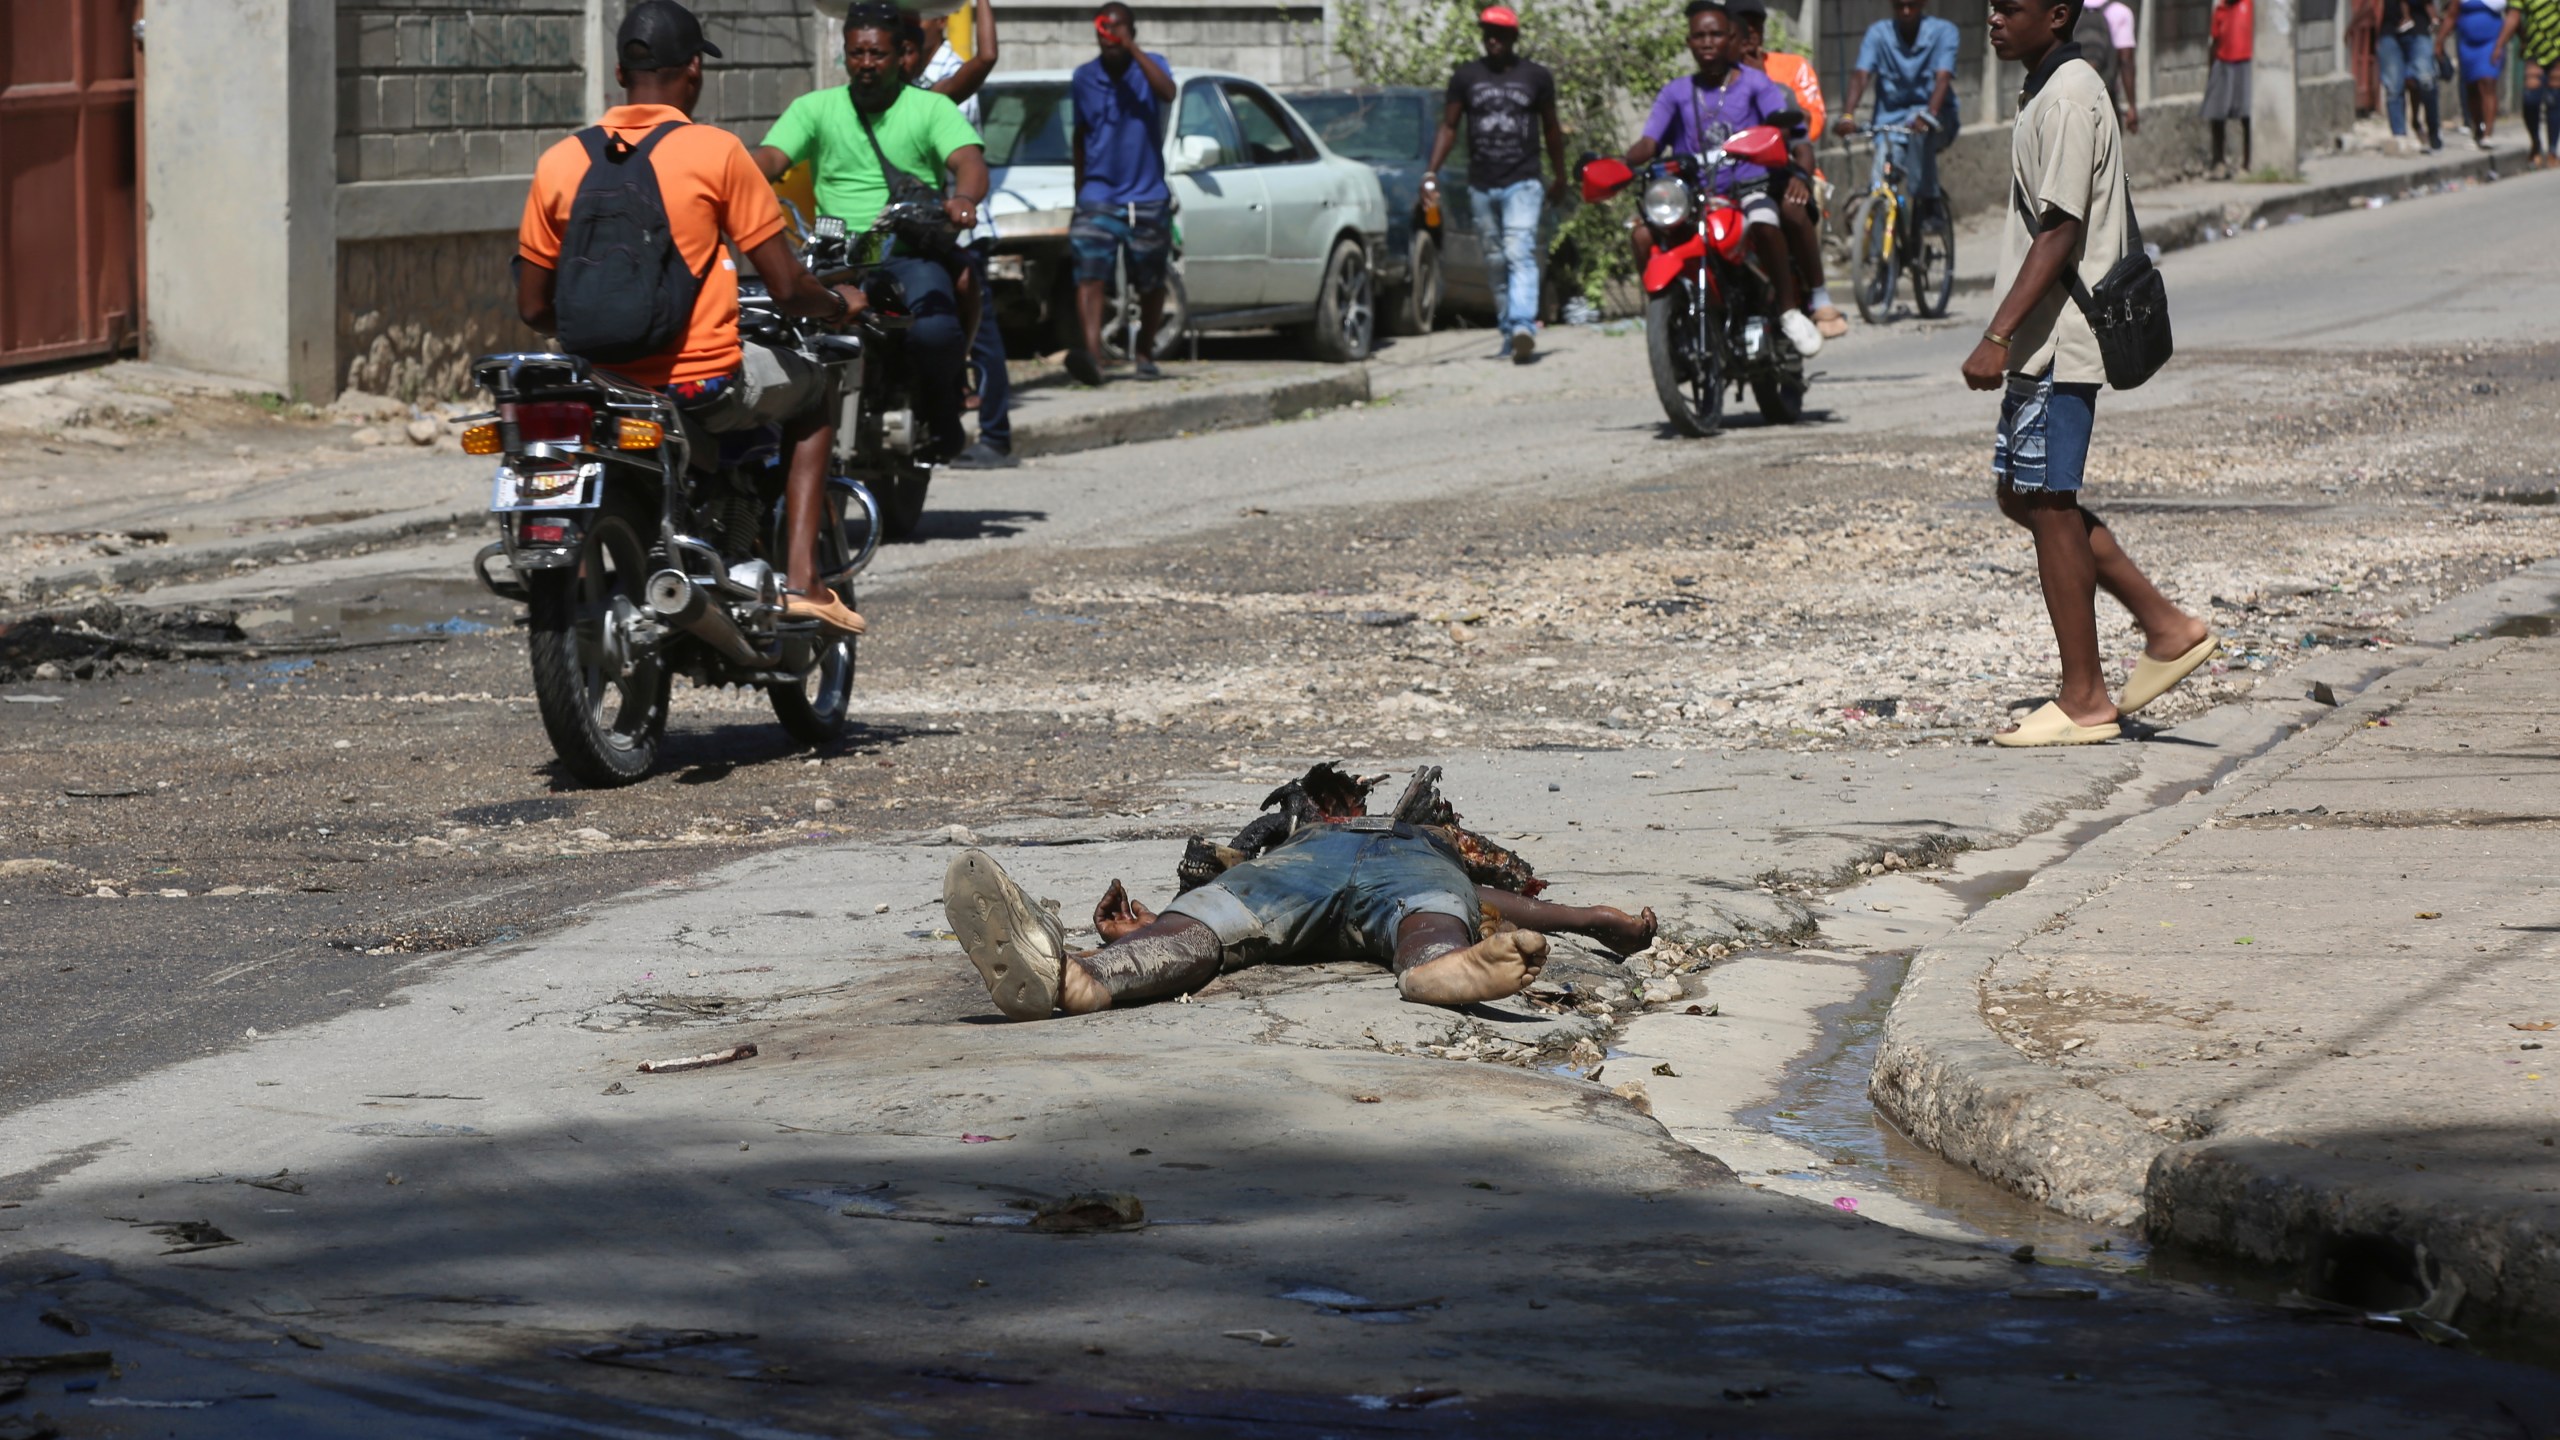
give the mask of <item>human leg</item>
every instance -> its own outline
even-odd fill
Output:
[[[1142,378],[1152,378],[1155,371],[1155,347],[1167,299],[1171,249],[1171,209],[1166,202],[1131,205],[1124,216],[1127,229],[1125,281],[1140,300],[1140,332],[1133,346],[1133,360]]]
[[[1542,181],[1526,180],[1500,190],[1501,248],[1505,272],[1505,285],[1501,307],[1502,328],[1517,341],[1518,335],[1535,330],[1540,303],[1540,274],[1537,251],[1544,192]]]
[[[2029,531],[2035,542],[2041,586],[2060,655],[2062,682],[2056,703],[2075,725],[2097,727],[2117,720],[2117,709],[2107,690],[2095,627],[2096,563],[2091,526],[2077,504],[2094,418],[2095,385],[2055,383],[2049,373],[2042,376],[2011,375],[1993,448],[1996,495],[2002,514]]]
[[[2217,118],[2209,122],[2210,144],[2209,167],[2217,172],[2226,166],[2226,121]]]
[[[971,246],[965,253],[977,277],[983,306],[971,341],[970,361],[977,373],[980,400],[978,431],[979,441],[999,456],[1011,456],[1009,369],[1001,328],[993,312],[987,276],[989,252],[982,246]]]
[[[895,257],[883,263],[903,288],[911,321],[898,342],[912,381],[914,401],[929,434],[928,458],[938,461],[957,454],[968,442],[962,425],[963,403],[960,375],[968,352],[950,272],[941,262],[915,257]]]
[[[1066,366],[1075,379],[1090,386],[1102,383],[1100,357],[1104,354],[1102,332],[1107,283],[1118,264],[1128,228],[1112,206],[1079,202],[1074,210],[1069,235],[1081,349],[1070,349]]]
[[[1650,907],[1633,917],[1622,910],[1605,906],[1565,906],[1482,885],[1476,888],[1480,902],[1507,923],[1523,929],[1547,933],[1577,934],[1596,941],[1620,956],[1634,954],[1650,945],[1658,929],[1658,920]]]
[[[2242,117],[2237,122],[2240,132],[2241,172],[2245,174],[2254,170],[2252,130],[2252,122],[2250,118]]]
[[[2386,34],[2378,37],[2376,51],[2379,84],[2384,111],[2393,137],[2408,136],[2408,109],[2412,76],[2402,35]]]
[[[705,415],[709,428],[720,432],[778,423],[781,428],[786,458],[782,563],[786,577],[786,612],[794,619],[812,619],[844,633],[862,634],[867,627],[861,616],[818,583],[816,540],[825,511],[824,483],[836,438],[838,394],[829,372],[795,350],[744,342],[741,365],[731,403]]]
[[[1457,1006],[1503,998],[1519,993],[1536,980],[1546,959],[1548,943],[1544,935],[1531,929],[1508,930],[1470,942],[1463,940],[1464,929],[1446,916],[1417,914],[1400,927],[1396,960],[1399,992],[1404,999],[1418,1003]]]
[[[1506,237],[1504,199],[1508,189],[1469,186],[1469,203],[1480,253],[1487,268],[1487,285],[1492,298],[1498,333],[1507,347],[1510,332],[1509,267],[1505,245]]]

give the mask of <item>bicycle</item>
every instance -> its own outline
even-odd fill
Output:
[[[1851,253],[1852,288],[1862,320],[1875,325],[1891,320],[1896,281],[1906,272],[1911,276],[1916,312],[1925,319],[1946,316],[1954,287],[1955,239],[1951,213],[1942,192],[1921,203],[1907,194],[1913,168],[1908,162],[1908,146],[1929,141],[1930,136],[1902,129],[1870,132],[1875,145],[1886,147],[1885,161],[1869,192],[1854,203],[1848,219]]]

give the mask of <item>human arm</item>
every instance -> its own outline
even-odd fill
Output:
[[[853,286],[826,286],[817,281],[792,252],[786,236],[778,230],[747,251],[747,258],[766,285],[775,308],[788,316],[842,323],[850,321],[867,306],[863,293]]]
[[[556,290],[556,270],[519,256],[516,265],[519,315],[527,326],[539,334],[548,335],[556,333],[557,323],[554,301]]]
[[[1171,103],[1176,97],[1176,88],[1168,70],[1156,56],[1131,43],[1129,52],[1159,103]],[[1127,34],[1125,24],[1122,32],[1126,40]]]
[[[2009,340],[2048,293],[2061,284],[2079,246],[2083,227],[2080,218],[2049,209],[2042,227],[2030,247],[2014,283],[1995,310],[1987,330],[1961,369],[1968,388],[1993,391],[2004,383],[2009,361]]]
[[[2140,73],[2136,64],[2136,49],[2130,45],[2117,49],[2118,63],[2117,73],[2123,78],[2124,90],[2121,106],[2123,128],[2129,134],[2138,132],[2140,123],[2135,93],[2135,79]]]
[[[2521,7],[2511,3],[2506,10],[2504,19],[2494,47],[2494,60],[2497,67],[2503,72],[2504,57],[2520,26]]]
[[[1437,173],[1454,148],[1458,123],[1463,113],[1463,102],[1454,96],[1446,100],[1422,181],[1423,188],[1437,193],[1439,187]]]
[[[933,90],[957,103],[965,102],[976,94],[998,63],[998,39],[991,0],[975,0],[972,33],[974,53],[957,70],[934,85]]]
[[[1788,176],[1783,198],[1786,204],[1809,207],[1812,197],[1808,178],[1816,171],[1814,149],[1809,139],[1798,138],[1791,141],[1788,151],[1795,170]]]
[[[1651,135],[1644,135],[1627,148],[1622,158],[1630,168],[1640,168],[1649,163],[1660,150],[1659,144]]]
[[[1551,203],[1563,192],[1571,173],[1566,160],[1565,138],[1552,88],[1540,102],[1539,112],[1551,167],[1551,174],[1546,190]]]
[[[795,99],[774,122],[761,142],[750,151],[751,158],[764,179],[770,182],[778,179],[793,166],[809,158],[816,142],[817,128],[813,94]]]
[[[946,164],[954,179],[954,190],[945,203],[946,214],[953,224],[964,231],[976,227],[979,210],[989,191],[990,177],[982,145],[971,144],[954,150],[947,155]]]
[[[760,145],[751,150],[751,156],[759,171],[767,181],[778,180],[791,166],[793,162],[783,151],[770,145]]]
[[[1854,133],[1862,127],[1859,117],[1861,103],[1872,78],[1870,71],[1860,69],[1851,71],[1846,101],[1835,129],[1844,136]]]

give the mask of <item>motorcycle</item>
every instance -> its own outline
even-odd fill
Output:
[[[847,725],[858,643],[783,614],[784,470],[777,426],[712,436],[691,425],[670,396],[628,383],[576,356],[528,351],[480,356],[471,372],[497,408],[465,421],[464,452],[498,458],[490,506],[500,536],[475,556],[474,573],[489,592],[527,605],[534,690],[546,731],[565,769],[581,782],[609,787],[637,782],[655,766],[676,674],[702,685],[753,685],[767,690],[778,720],[795,739],[815,747],[840,739]],[[867,363],[908,323],[894,280],[856,264],[842,226],[822,220],[805,247],[812,272],[828,282],[854,276],[872,302],[850,332],[832,332],[779,314],[760,281],[740,281],[740,330],[768,344],[789,345],[840,378],[850,439],[840,436],[818,531],[818,578],[852,608],[856,581],[891,527],[861,468],[900,484],[915,467],[897,443],[915,432],[896,365]],[[885,213],[874,233],[902,217]]]
[[[1769,318],[1772,284],[1751,255],[1743,212],[1715,183],[1724,169],[1747,162],[1782,175],[1790,164],[1786,132],[1775,124],[1746,128],[1701,155],[1664,155],[1639,172],[1617,158],[1593,157],[1579,167],[1584,200],[1601,202],[1642,179],[1640,206],[1654,237],[1654,249],[1642,275],[1649,357],[1659,399],[1675,430],[1689,437],[1713,436],[1722,424],[1726,391],[1750,390],[1763,417],[1773,424],[1793,424],[1801,418],[1807,385],[1802,358]]]
[[[882,538],[899,542],[912,536],[924,512],[933,466],[916,458],[927,437],[909,389],[909,372],[902,364],[874,364],[865,356],[856,357],[847,373],[837,435],[834,471],[864,484],[878,502]],[[802,230],[808,236],[803,263],[824,284],[861,279],[867,291],[886,287],[887,275],[872,271],[893,234],[924,229],[948,233],[948,220],[938,208],[920,201],[887,205],[861,235],[849,235],[841,220],[824,216]],[[751,286],[761,298],[760,282],[742,283],[742,329],[749,325],[745,290]]]

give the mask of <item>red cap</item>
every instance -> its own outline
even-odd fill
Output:
[[[1508,6],[1494,5],[1483,10],[1478,17],[1481,25],[1498,27],[1516,30],[1521,26],[1516,12]]]

